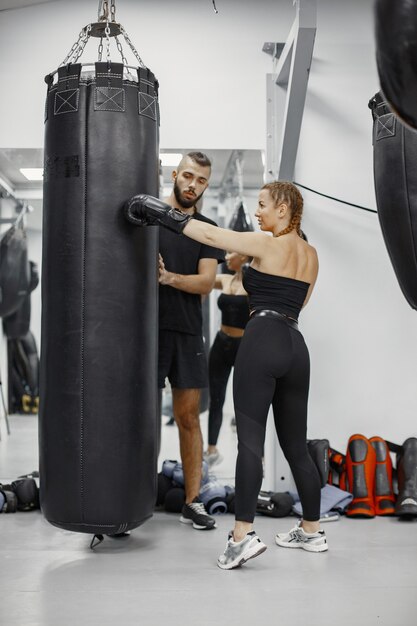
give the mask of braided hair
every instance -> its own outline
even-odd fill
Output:
[[[288,205],[290,212],[290,222],[288,226],[277,234],[277,236],[281,236],[295,230],[301,238],[303,235],[301,229],[301,222],[303,210],[303,198],[299,190],[293,183],[284,181],[275,181],[270,183],[265,184],[262,188],[268,190],[276,206],[282,203],[286,203]]]

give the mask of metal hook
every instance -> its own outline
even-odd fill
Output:
[[[98,21],[108,21],[109,13],[108,0],[99,0],[98,11]]]

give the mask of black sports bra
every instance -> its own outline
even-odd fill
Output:
[[[249,303],[247,295],[237,295],[221,293],[218,299],[217,303],[222,315],[221,323],[224,325],[237,328],[244,329],[249,319]]]
[[[268,274],[249,267],[243,277],[243,285],[248,294],[250,311],[265,309],[271,309],[287,315],[292,318],[297,319],[308,292],[309,283],[295,279]]]

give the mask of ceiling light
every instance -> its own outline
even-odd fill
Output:
[[[20,168],[20,171],[23,175],[26,178],[31,181],[42,181],[43,179],[43,168]]]
[[[160,158],[162,166],[177,166],[181,160],[184,154],[180,153],[160,153]]]

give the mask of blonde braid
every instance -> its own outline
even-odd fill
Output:
[[[293,230],[296,230],[297,234],[302,238],[301,229],[301,224],[303,209],[303,198],[299,190],[293,183],[284,181],[276,181],[274,182],[265,184],[261,189],[267,189],[275,203],[276,206],[282,203],[286,203],[289,207],[291,216],[290,223],[286,228],[279,232],[277,236],[281,236],[287,234]]]

